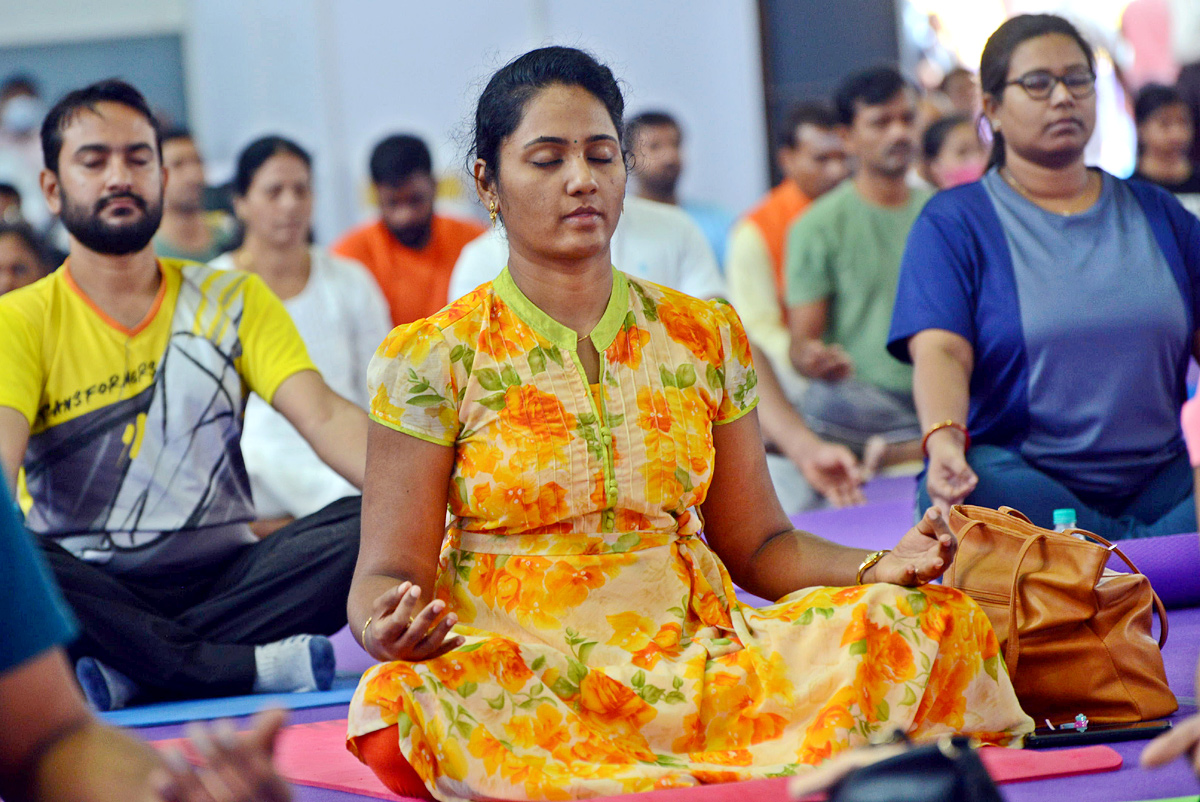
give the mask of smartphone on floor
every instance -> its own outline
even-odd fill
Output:
[[[1038,749],[1151,739],[1171,728],[1171,723],[1165,719],[1130,723],[1112,723],[1090,724],[1085,731],[1077,731],[1071,728],[1057,729],[1039,728],[1025,738],[1024,748]]]

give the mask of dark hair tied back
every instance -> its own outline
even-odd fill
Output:
[[[520,124],[528,102],[537,92],[551,85],[576,86],[585,89],[605,106],[624,148],[624,99],[616,79],[610,69],[582,50],[567,47],[553,46],[530,51],[512,60],[493,75],[480,96],[476,111],[471,157],[483,160],[486,164],[485,177],[494,181],[498,174],[500,148],[504,139],[513,133]]]
[[[1050,14],[1026,14],[1013,17],[1006,21],[989,37],[982,52],[979,75],[982,92],[999,104],[1008,82],[1008,74],[1013,53],[1025,41],[1049,34],[1058,34],[1072,38],[1084,53],[1090,69],[1095,73],[1095,57],[1091,46],[1071,23],[1063,17]],[[1005,145],[1002,133],[993,130],[993,144],[987,167],[1003,166],[1005,158]]]
[[[277,135],[270,135],[258,139],[252,142],[243,149],[238,158],[233,187],[237,196],[245,197],[258,170],[272,157],[279,154],[286,154],[298,157],[311,171],[312,161],[308,152],[295,142]]]

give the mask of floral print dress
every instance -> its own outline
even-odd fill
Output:
[[[736,313],[724,302],[704,302],[614,271],[610,303],[590,337],[601,356],[600,386],[591,388],[576,352],[577,334],[535,308],[507,272],[432,317],[394,329],[369,367],[373,420],[413,436],[456,449],[449,495],[452,522],[444,541],[435,592],[458,617],[465,645],[432,661],[382,663],[364,674],[351,705],[348,739],[397,724],[402,753],[438,799],[567,799],[792,774],[899,726],[917,737],[961,730],[998,743],[1033,729],[1014,697],[991,626],[975,603],[951,588],[882,585],[798,590],[763,610],[741,605],[723,564],[703,541],[696,508],[704,501],[713,470],[712,427],[736,420],[758,403],[749,347]]]

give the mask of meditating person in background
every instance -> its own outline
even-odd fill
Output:
[[[794,369],[789,357],[790,335],[786,318],[784,251],[788,227],[819,198],[849,176],[848,160],[836,113],[827,103],[809,102],[797,105],[788,114],[775,161],[784,178],[739,221],[731,230],[725,267],[730,301],[743,321],[754,353],[761,402],[759,413],[768,452],[768,469],[780,500],[789,516],[827,501],[841,507],[863,502],[860,486],[864,477],[856,456],[842,445],[825,442],[811,432],[798,410],[808,382]]]
[[[621,92],[610,70],[578,50],[551,46],[518,57],[492,76],[477,106],[474,144],[476,191],[509,232],[506,270],[435,316],[392,331],[370,367],[372,407],[362,549],[348,604],[353,629],[380,664],[366,673],[351,704],[348,744],[394,791],[447,798],[576,798],[794,773],[896,726],[920,738],[959,730],[1000,742],[1030,730],[999,660],[997,640],[980,608],[955,590],[929,584],[954,558],[954,541],[940,513],[934,510],[887,552],[866,553],[792,530],[770,487],[756,415],[755,375],[745,335],[732,308],[628,277],[612,267],[610,243],[626,192]],[[736,601],[733,582],[778,605],[755,611]]]
[[[396,134],[385,138],[376,145],[369,160],[370,177],[380,212],[379,219],[356,228],[345,234],[332,248],[334,253],[360,262],[371,271],[388,301],[393,325],[401,325],[432,314],[447,304],[451,273],[464,246],[483,232],[483,227],[472,221],[461,220],[435,213],[437,189],[429,149],[421,139],[407,134]]]
[[[245,232],[241,247],[211,262],[218,269],[239,269],[258,275],[283,302],[317,368],[331,389],[361,408],[367,409],[366,370],[370,359],[391,328],[387,303],[373,276],[363,265],[309,244],[313,203],[311,157],[298,144],[274,135],[251,142],[240,154],[234,179],[235,212]],[[358,489],[327,465],[286,418],[260,397],[252,396],[247,402],[241,445],[258,519],[253,527],[259,536],[312,513],[341,498],[360,494]]]
[[[259,716],[251,733],[238,737],[228,726],[202,730],[192,743],[208,758],[208,770],[192,769],[180,754],[165,756],[132,736],[100,722],[89,709],[75,681],[63,647],[76,635],[76,624],[22,526],[6,487],[0,487],[0,616],[0,740],[0,794],[4,799],[37,802],[240,802],[281,802],[289,798],[288,788],[270,765],[275,739],[284,718],[278,710]]]
[[[907,175],[917,155],[917,92],[893,66],[882,66],[855,73],[841,82],[835,94],[835,104],[849,153],[858,162],[853,176],[815,201],[788,229],[785,262],[791,363],[809,381],[800,405],[807,424],[821,437],[847,445],[861,455],[866,471],[919,458],[920,429],[912,398],[912,369],[889,356],[885,340],[892,312],[904,239],[931,191],[909,187]]]
[[[284,415],[330,465],[357,487],[364,471],[367,421],[364,412],[329,389],[316,371],[286,310],[257,276],[156,257],[151,242],[161,214],[164,177],[156,123],[143,96],[130,85],[112,79],[69,93],[49,112],[42,127],[44,196],[71,236],[69,259],[55,274],[0,297],[0,464],[7,487],[15,489],[23,467],[27,527],[34,535],[80,625],[81,636],[70,647],[77,675],[90,702],[103,711],[150,699],[327,689],[335,671],[333,648],[326,636],[346,625],[344,602],[357,554],[360,501],[337,502],[259,541],[248,528],[255,511],[239,445],[243,409],[250,391],[260,395]]]
[[[681,199],[678,193],[678,187],[686,161],[682,126],[676,118],[664,111],[644,111],[627,122],[626,136],[633,161],[633,174],[636,196],[651,201],[679,207],[685,211],[702,230],[720,266],[725,258],[727,237],[735,219],[731,213],[715,204]]]
[[[0,295],[33,283],[44,276],[49,272],[42,246],[33,230],[28,224],[21,222],[0,222]]]
[[[950,188],[978,180],[983,175],[987,160],[987,154],[979,138],[974,121],[963,115],[953,115],[936,121],[927,128],[922,137],[922,177],[938,190]]]
[[[791,339],[787,322],[785,251],[788,230],[791,224],[809,209],[814,201],[833,189],[850,175],[850,166],[837,115],[829,104],[821,102],[800,103],[789,112],[776,154],[776,164],[782,176],[780,183],[758,202],[732,229],[726,259],[726,274],[729,287],[729,299],[743,320],[750,340],[770,358],[781,381],[798,404],[805,382],[792,365],[788,353]]]
[[[1154,183],[1173,193],[1183,205],[1195,214],[1200,214],[1200,175],[1195,170],[1190,154],[1195,134],[1191,111],[1178,91],[1171,87],[1152,84],[1145,87],[1138,93],[1134,106],[1138,143],[1137,167],[1132,177]]]
[[[210,261],[231,247],[236,233],[234,222],[226,211],[210,211],[205,208],[205,192],[207,187],[204,162],[190,132],[184,129],[174,129],[164,133],[162,146],[164,166],[167,170],[168,178],[164,191],[163,219],[153,241],[158,256],[202,262]]]
[[[1053,15],[1022,15],[1005,22],[989,39],[980,60],[985,112],[996,135],[990,168],[983,181],[937,194],[914,225],[904,257],[889,345],[894,356],[914,362],[914,395],[921,420],[928,463],[919,486],[919,509],[961,503],[1018,507],[1040,526],[1051,527],[1054,508],[1075,508],[1078,526],[1112,540],[1196,531],[1192,476],[1179,423],[1189,356],[1197,351],[1197,284],[1200,280],[1200,222],[1164,190],[1138,181],[1124,182],[1084,164],[1084,149],[1096,121],[1093,51],[1070,23]]]

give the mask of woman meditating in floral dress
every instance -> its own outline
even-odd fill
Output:
[[[918,738],[959,731],[1000,743],[1033,729],[1017,703],[986,616],[970,599],[951,589],[923,584],[939,576],[953,558],[956,541],[935,509],[880,558],[793,530],[772,491],[756,417],[755,375],[742,325],[727,303],[705,302],[623,275],[608,258],[625,191],[621,94],[610,71],[579,50],[554,47],[529,52],[501,69],[486,86],[476,114],[475,180],[483,204],[504,221],[510,246],[508,266],[498,278],[431,317],[393,330],[370,365],[372,414],[360,557],[349,601],[349,620],[379,664],[363,677],[351,707],[348,745],[396,791],[443,799],[508,798],[565,799],[792,774],[897,727]],[[777,604],[755,610],[736,601],[734,583]]]

